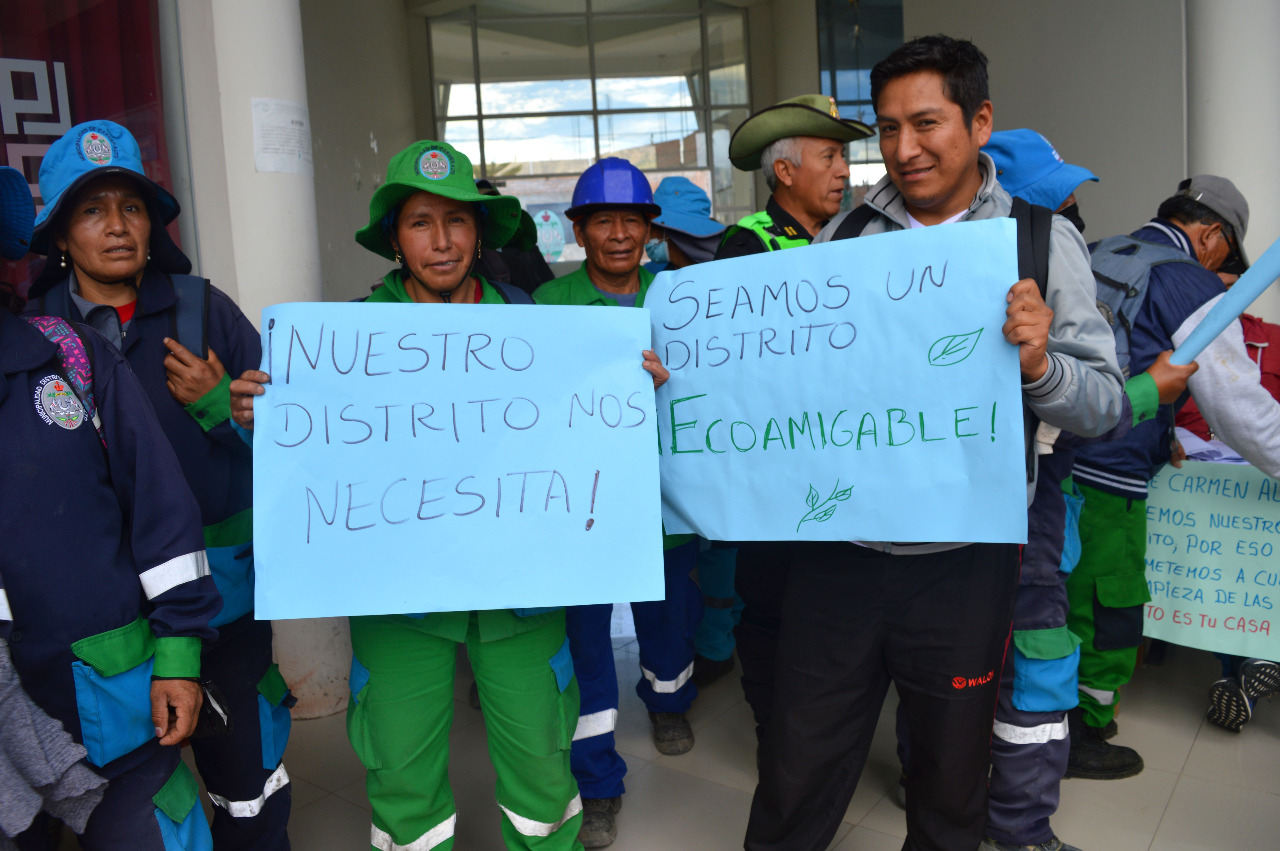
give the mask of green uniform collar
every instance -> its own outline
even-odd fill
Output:
[[[577,270],[540,286],[534,294],[535,301],[542,304],[598,306],[619,306],[618,302],[600,292],[590,280],[585,261]],[[635,306],[642,307],[649,287],[655,276],[641,266],[639,271],[640,285]]]
[[[368,303],[413,303],[412,299],[407,292],[403,278],[399,269],[393,269],[386,274],[382,280],[382,285],[376,289],[364,300]],[[475,275],[480,279],[482,287],[482,297],[479,304],[502,304],[507,303],[491,284],[480,275]]]

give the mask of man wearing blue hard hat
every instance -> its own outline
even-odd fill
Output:
[[[579,178],[566,216],[573,222],[574,236],[587,255],[580,269],[543,285],[534,294],[535,301],[543,304],[641,307],[654,276],[641,267],[652,220],[661,213],[644,174],[624,158],[608,157],[590,166]],[[693,747],[693,732],[684,715],[698,693],[693,681],[694,634],[703,610],[698,591],[690,576],[698,551],[692,535],[664,535],[665,600],[632,603],[640,656],[640,676],[635,690],[649,710],[656,750],[667,755],[683,754]],[[610,845],[616,837],[615,816],[621,808],[626,764],[615,748],[614,733],[618,711],[618,686],[610,634],[611,604],[572,607],[568,610],[567,631],[581,693],[581,712],[573,740],[571,765],[583,799],[583,824],[579,838],[587,849]],[[667,375],[654,353],[645,351],[646,368],[654,373],[657,384]]]
[[[260,336],[232,299],[204,278],[189,275],[192,265],[165,230],[180,212],[176,198],[146,175],[140,147],[128,128],[100,118],[73,127],[50,147],[39,170],[44,207],[36,220],[31,250],[50,258],[29,292],[28,312],[52,315],[93,327],[118,348],[140,381],[200,508],[208,566],[224,605],[211,624],[218,636],[196,651],[199,674],[216,685],[208,694],[218,697],[229,720],[227,733],[193,739],[192,752],[214,807],[212,832],[218,848],[287,849],[287,824],[291,807],[291,784],[281,758],[289,735],[292,697],[272,658],[272,624],[253,617],[254,569],[252,538],[252,448],[231,422],[229,381],[261,363]]]

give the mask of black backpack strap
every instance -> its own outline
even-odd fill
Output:
[[[1049,250],[1053,213],[1048,208],[1031,204],[1021,197],[1014,197],[1010,216],[1017,222],[1018,275],[1020,279],[1031,278],[1036,281],[1042,298],[1046,299],[1049,263]]]
[[[507,304],[534,304],[532,297],[527,293],[514,285],[500,281],[491,281],[487,281],[499,294]]]
[[[841,222],[837,227],[831,238],[833,240],[853,238],[860,236],[867,226],[877,214],[877,211],[868,205],[864,204],[851,211]]]
[[[202,358],[208,359],[208,345],[207,322],[211,289],[210,281],[204,278],[188,275],[175,274],[170,276],[177,299],[172,318],[174,338],[188,349]]]

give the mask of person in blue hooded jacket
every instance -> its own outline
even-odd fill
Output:
[[[280,851],[289,847],[290,784],[282,759],[289,732],[292,697],[272,658],[272,625],[253,617],[252,450],[230,420],[229,377],[258,366],[262,355],[257,331],[228,296],[202,279],[187,275],[192,266],[164,229],[179,214],[177,199],[145,175],[139,145],[127,129],[111,121],[95,120],[76,125],[50,147],[40,169],[40,187],[46,205],[36,219],[32,250],[50,258],[31,290],[28,310],[88,324],[117,346],[138,377],[199,505],[211,572],[223,599],[223,609],[213,623],[220,637],[205,649],[204,671],[225,696],[232,731],[192,742],[197,765],[214,805],[213,834],[218,848]]]
[[[47,319],[25,321],[17,316],[24,303],[12,286],[0,282],[0,450],[0,571],[4,578],[3,618],[10,621],[8,646],[23,689],[41,709],[62,723],[110,786],[84,828],[79,844],[87,851],[204,851],[213,847],[194,779],[179,756],[178,745],[194,731],[201,704],[201,644],[217,635],[211,623],[222,605],[208,569],[196,503],[141,387],[121,355],[91,328]],[[20,214],[20,192],[30,199],[25,179],[0,181],[0,248],[11,258],[13,217]],[[23,850],[48,848],[47,823],[41,819],[15,840]]]

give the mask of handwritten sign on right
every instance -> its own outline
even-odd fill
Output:
[[[672,375],[657,397],[664,521],[668,532],[695,531],[712,540],[839,540],[1021,542],[1026,540],[1026,476],[1018,351],[1003,338],[1007,292],[1017,279],[1016,228],[1010,218],[897,232],[703,264],[658,276],[645,299],[653,315],[655,348]]]
[[[1147,512],[1146,574],[1152,600],[1145,608],[1144,635],[1180,644],[1237,655],[1280,660],[1280,538],[1280,482],[1249,466],[1186,461],[1181,468],[1165,467],[1150,484]]]

